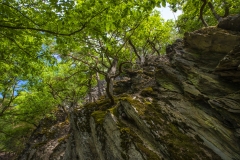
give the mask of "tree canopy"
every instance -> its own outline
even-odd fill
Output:
[[[240,12],[240,7],[239,9],[240,1],[228,0],[179,0],[170,0],[169,2],[173,11],[182,10],[183,13],[179,16],[177,22],[177,26],[180,30],[181,34],[188,31],[192,31],[205,26],[214,26],[223,18],[229,15],[230,14],[239,14]]]

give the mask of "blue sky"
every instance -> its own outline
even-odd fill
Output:
[[[177,20],[177,17],[183,12],[179,11],[175,12],[177,13],[173,13],[168,6],[168,3],[166,7],[157,8],[157,10],[161,12],[161,17],[165,19],[166,20],[171,19],[175,20],[174,18],[174,14]]]

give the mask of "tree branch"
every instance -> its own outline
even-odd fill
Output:
[[[130,62],[122,62],[119,66],[119,70],[117,74],[113,76],[110,77],[112,78],[116,78],[117,77],[122,73],[123,73],[122,69],[123,65],[128,63],[133,64]]]
[[[129,39],[128,41],[134,52],[137,57],[138,57],[139,61],[141,61],[141,58],[137,51],[136,47],[135,46],[132,42],[130,38]]]
[[[158,56],[160,56],[160,53],[155,46],[155,44],[151,41],[148,39],[147,41],[153,49],[156,53],[157,51]]]
[[[2,4],[10,8],[11,8],[20,13],[20,15],[21,15],[25,18],[27,19],[34,24],[38,26],[42,26],[46,24],[47,23],[43,24],[40,25],[33,21],[32,19],[25,15],[20,11],[12,6],[9,5],[5,3],[1,2],[1,4]]]
[[[212,3],[210,2],[208,2],[208,5],[212,13],[219,23],[220,19],[221,21],[221,16],[217,14]]]
[[[68,56],[75,60],[79,61],[85,64],[91,69],[102,74],[102,75],[106,75],[107,74],[103,71],[101,71],[96,65],[95,67],[91,66],[91,64],[86,61],[83,60],[73,56],[69,54]]]
[[[31,30],[36,31],[43,32],[55,35],[66,36],[71,36],[77,33],[82,31],[92,19],[96,17],[103,12],[109,8],[106,8],[96,14],[92,17],[86,22],[83,24],[81,28],[77,30],[70,33],[60,33],[49,30],[37,28],[29,27],[13,26],[8,26],[0,24],[0,28],[4,28],[16,30]]]
[[[6,97],[6,94],[3,95],[2,104],[0,105],[3,105],[0,115],[1,117],[7,109],[10,108],[11,104],[13,101],[17,96],[14,96],[14,95],[16,84],[14,84],[12,90],[11,96],[9,102],[8,101],[7,105],[4,106],[4,102]]]
[[[203,16],[203,11],[207,3],[207,0],[201,0],[203,3],[200,9],[200,17],[199,17],[205,27],[208,27],[208,25],[204,19]]]
[[[230,12],[229,10],[230,6],[229,6],[228,2],[225,1],[227,0],[224,0],[225,10],[225,14],[224,12],[223,18],[228,16]]]
[[[1,33],[1,34],[14,43],[15,43],[16,46],[25,53],[29,56],[32,57],[30,54],[31,53],[29,53],[22,48],[14,39],[7,36]]]

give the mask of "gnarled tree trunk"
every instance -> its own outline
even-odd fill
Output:
[[[114,103],[113,92],[113,86],[114,76],[115,78],[117,68],[118,60],[119,59],[115,58],[112,63],[110,68],[109,68],[108,72],[105,76],[105,78],[107,85],[106,89],[106,93],[111,102],[112,106],[115,102]]]

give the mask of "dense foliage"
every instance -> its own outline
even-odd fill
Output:
[[[176,21],[178,28],[179,28],[181,33],[183,33],[187,31],[192,31],[205,26],[215,26],[221,18],[225,17],[230,14],[239,14],[240,10],[239,5],[240,5],[240,1],[230,0],[178,0],[170,0],[169,2],[173,11],[182,10],[183,14],[181,14],[178,18],[177,23]]]
[[[113,80],[122,73],[122,68],[130,63],[133,68],[142,64],[147,55],[159,55],[164,53],[166,45],[172,42],[177,32],[173,21],[166,21],[162,19],[159,12],[154,8],[159,7],[166,6],[165,0],[75,0],[47,0],[41,1],[19,0],[2,0],[0,3],[0,35],[1,39],[0,48],[0,138],[0,152],[12,152],[17,153],[22,150],[27,138],[36,127],[41,119],[45,117],[55,117],[51,114],[57,109],[60,108],[67,112],[78,105],[84,102],[86,95],[89,95],[92,86],[96,86],[99,80],[105,79],[107,83],[107,95],[110,99],[112,104],[114,104],[112,89]],[[182,32],[194,29],[202,25],[198,17],[199,10],[202,2],[193,0],[188,1],[180,0],[168,0],[173,10],[183,8],[183,14],[176,23]],[[234,3],[229,0],[228,4],[232,13],[239,12],[238,2]],[[210,16],[210,12],[205,7],[204,12],[206,20],[209,24],[215,24],[215,20]],[[221,8],[222,2],[218,1],[214,1],[213,5],[217,8]],[[219,14],[222,14],[223,10],[219,10]]]

